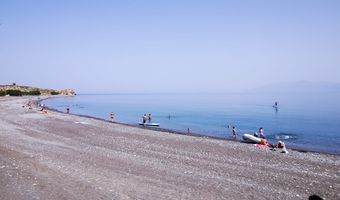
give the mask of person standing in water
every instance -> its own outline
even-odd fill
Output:
[[[234,139],[237,139],[237,131],[234,125],[232,128],[232,134]]]
[[[263,128],[261,126],[259,130],[260,138],[265,138],[263,131]]]
[[[147,117],[145,113],[143,117],[143,122],[144,126],[145,126],[147,119]]]
[[[69,114],[70,109],[68,107],[66,110],[67,114]]]
[[[111,112],[110,117],[111,115],[111,122],[114,122],[115,114],[114,112]]]
[[[150,113],[148,116],[148,122],[151,123],[152,117]]]

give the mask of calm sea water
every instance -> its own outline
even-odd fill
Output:
[[[161,128],[169,129],[186,132],[189,127],[193,132],[204,135],[215,136],[223,138],[231,138],[231,130],[228,125],[237,127],[240,140],[243,133],[252,133],[257,132],[260,127],[264,127],[264,132],[269,141],[274,143],[280,140],[284,141],[288,146],[310,150],[340,154],[340,94],[333,94],[326,93],[322,94],[207,94],[121,94],[99,95],[78,95],[74,97],[67,97],[53,98],[43,102],[48,106],[65,112],[67,107],[70,107],[70,113],[88,115],[110,120],[110,112],[115,112],[115,116],[116,121],[125,123],[136,124],[142,121],[142,115],[151,113],[153,117],[153,122],[160,123]],[[272,107],[276,100],[278,103],[278,110]]]

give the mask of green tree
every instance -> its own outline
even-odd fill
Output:
[[[38,90],[35,90],[28,92],[28,95],[41,95],[41,92]]]
[[[19,90],[6,90],[6,94],[7,94],[11,96],[22,96],[22,92]]]
[[[59,95],[59,92],[55,91],[51,91],[51,95]]]

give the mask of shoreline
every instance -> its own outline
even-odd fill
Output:
[[[204,137],[196,137],[118,124],[95,119],[51,111],[44,113],[39,111],[36,107],[32,109],[22,108],[29,98],[25,97],[0,98],[0,108],[2,112],[0,119],[0,199],[152,199],[250,199],[270,199],[274,197],[281,199],[307,199],[314,194],[326,199],[336,199],[340,197],[339,188],[339,176],[340,156],[319,153],[291,151],[287,155],[243,143]]]
[[[69,113],[69,115],[72,115],[91,119],[102,120],[100,121],[111,123],[138,128],[152,130],[168,133],[183,135],[195,137],[199,137],[212,139],[228,141],[240,143],[252,144],[246,142],[241,139],[234,140],[234,139],[225,138],[214,136],[205,135],[193,132],[189,133],[184,132],[182,131],[178,131],[170,129],[155,127],[141,127],[140,125],[136,124],[132,124],[121,122],[112,122],[109,120],[89,115],[88,115]],[[340,153],[330,152],[309,148],[297,147],[293,145],[294,146],[289,146],[287,149],[291,151],[295,151],[305,153],[311,152],[312,153],[318,153],[331,155],[340,156]],[[37,106],[42,102],[51,98],[53,98],[66,97],[64,96],[50,96],[45,98],[37,100],[35,104]],[[60,113],[67,114],[66,112],[54,108],[48,107],[46,105],[46,108],[52,111]]]

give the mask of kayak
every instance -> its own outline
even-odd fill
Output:
[[[246,140],[244,141],[254,143],[259,143],[260,145],[261,141],[261,138],[253,136],[254,135],[248,134],[243,134],[243,140]]]
[[[152,126],[159,126],[159,123],[144,123],[146,124],[142,123],[139,123],[139,125]]]

